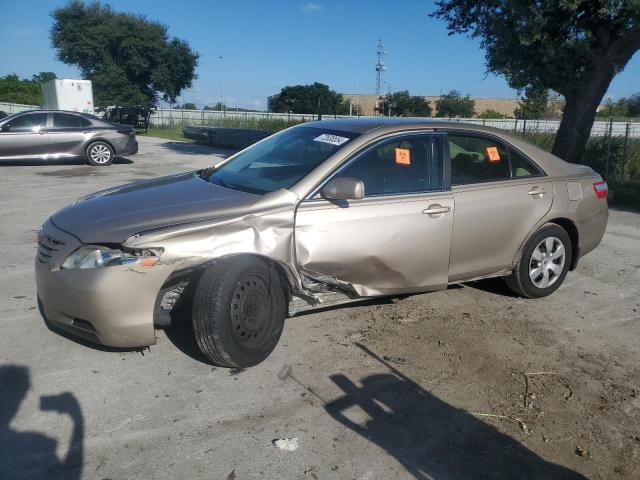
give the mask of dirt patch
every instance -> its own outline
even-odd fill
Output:
[[[586,349],[569,333],[546,329],[534,318],[531,301],[512,298],[506,308],[489,308],[481,303],[458,305],[450,300],[457,295],[432,294],[434,301],[425,301],[425,296],[410,297],[384,305],[367,306],[344,312],[350,326],[345,335],[345,341],[360,342],[386,360],[414,382],[440,399],[479,417],[541,457],[591,478],[637,478],[640,473],[640,432],[637,419],[640,413],[639,370],[637,359],[608,349],[606,354]]]

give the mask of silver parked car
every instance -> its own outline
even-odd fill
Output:
[[[110,346],[140,347],[155,343],[154,325],[167,325],[180,305],[190,307],[195,337],[203,353],[217,365],[243,367],[261,362],[273,350],[282,332],[285,317],[303,310],[379,296],[441,290],[452,284],[490,277],[504,277],[515,293],[532,299],[553,293],[582,256],[596,248],[604,233],[608,217],[606,184],[590,167],[569,164],[506,132],[473,125],[394,119],[323,121],[290,128],[257,143],[209,169],[112,188],[84,198],[48,218],[39,235],[36,268],[39,304],[46,320],[83,338]]]
[[[138,151],[138,145],[133,127],[102,120],[92,115],[82,113],[50,110],[33,110],[19,113],[0,119],[0,160],[49,159],[83,159],[95,166],[105,166],[111,164],[115,157],[134,154]]]

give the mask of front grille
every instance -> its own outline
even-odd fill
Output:
[[[66,244],[61,240],[54,238],[41,230],[38,235],[38,243],[37,258],[39,262],[44,263],[48,263],[53,254],[59,250]]]

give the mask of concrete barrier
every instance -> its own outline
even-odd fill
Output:
[[[214,146],[227,148],[242,149],[247,147],[271,135],[271,132],[257,130],[238,128],[223,128],[199,126],[188,126],[183,129],[183,135],[187,138],[206,143]]]

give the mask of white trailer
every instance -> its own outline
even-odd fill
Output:
[[[47,109],[64,110],[94,114],[94,109],[92,83],[88,80],[66,79],[54,79],[43,84],[43,108]]]

